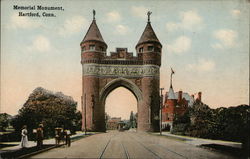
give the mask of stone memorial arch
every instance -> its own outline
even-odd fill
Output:
[[[109,57],[106,53],[107,46],[96,23],[95,16],[95,12],[93,12],[93,20],[85,36],[80,44],[81,48],[82,79],[82,128],[88,131],[106,131],[105,120],[105,102],[106,98],[110,92],[118,87],[124,87],[133,93],[137,100],[138,119],[138,123],[137,131],[159,131],[159,112],[160,104],[159,89],[161,54],[162,46],[157,37],[150,23],[150,16],[151,12],[148,12],[148,20],[145,28],[136,46],[136,50],[137,56],[133,56],[133,52],[128,52],[127,48],[117,48],[115,52],[111,52]]]

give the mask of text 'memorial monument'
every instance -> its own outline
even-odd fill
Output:
[[[151,12],[148,12],[148,22],[138,42],[135,47],[136,49],[137,56],[133,56],[133,53],[128,52],[127,48],[117,48],[115,52],[111,52],[109,57],[106,53],[108,45],[106,44],[96,23],[95,15],[95,11],[93,11],[93,20],[85,36],[80,44],[81,48],[82,79],[82,106],[83,104],[82,113],[82,128],[91,131],[106,131],[105,122],[105,102],[106,98],[110,92],[118,87],[124,87],[131,91],[137,99],[138,121],[137,131],[159,131],[159,117],[160,101],[159,90],[161,58],[161,54],[162,46],[155,33],[151,25],[150,20]]]

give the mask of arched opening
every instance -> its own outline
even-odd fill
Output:
[[[138,112],[140,108],[140,104],[142,101],[142,95],[141,91],[134,83],[127,79],[122,78],[118,78],[110,82],[101,90],[100,95],[100,100],[101,104],[104,108],[105,112],[105,122],[106,128],[107,130],[112,129],[125,130],[131,128],[135,129],[137,126],[137,122],[139,117],[137,112]],[[131,120],[130,122],[130,117],[131,111],[133,111],[133,115],[131,116]],[[112,121],[112,117],[117,117],[113,119]]]
[[[135,96],[126,88],[122,87],[118,87],[109,93],[106,99],[105,104],[106,124],[106,129],[109,130],[114,130],[120,128],[122,124],[124,130],[129,129],[135,129],[137,126],[137,116],[138,118],[137,109],[137,100]]]

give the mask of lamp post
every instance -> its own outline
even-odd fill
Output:
[[[160,88],[160,135],[162,135],[162,115],[163,101],[163,96],[162,92],[164,89],[165,88]]]

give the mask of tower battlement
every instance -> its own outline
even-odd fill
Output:
[[[128,53],[127,48],[116,48],[116,52],[110,52],[110,56],[106,56],[105,60],[106,59],[115,59],[120,60],[118,59],[122,60],[137,59],[134,55],[133,57],[133,52],[129,52]]]

